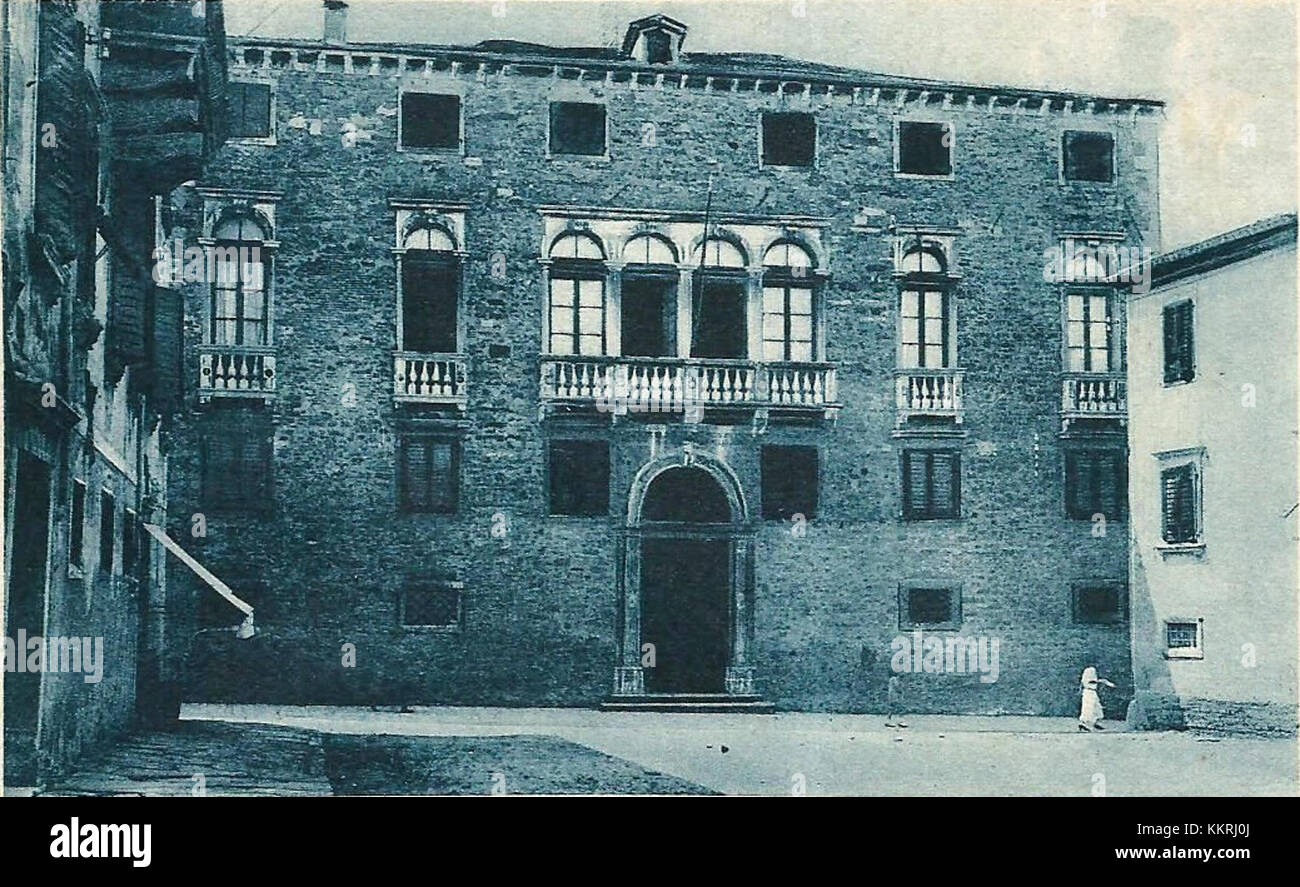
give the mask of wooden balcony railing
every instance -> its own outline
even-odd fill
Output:
[[[276,392],[276,352],[273,346],[208,345],[199,346],[199,369],[198,390],[201,401],[213,397],[270,397]]]
[[[962,370],[951,368],[913,368],[898,370],[896,376],[896,416],[900,426],[912,417],[947,417],[960,424],[963,420]]]
[[[467,401],[466,395],[467,361],[464,354],[432,354],[408,352],[395,352],[394,357],[394,400],[400,402],[440,404],[452,404],[464,410]]]
[[[1107,373],[1066,373],[1062,380],[1062,403],[1061,408],[1063,424],[1076,419],[1110,419],[1124,422],[1127,418],[1127,395],[1126,380],[1123,374]]]
[[[821,363],[760,363],[742,360],[673,358],[542,356],[540,390],[543,402],[593,405],[598,411],[622,414],[630,412],[674,413],[704,408],[737,407],[828,410],[837,408],[835,367]]]

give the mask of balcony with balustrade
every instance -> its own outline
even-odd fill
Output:
[[[963,370],[953,368],[909,368],[897,370],[895,378],[897,424],[900,429],[913,420],[945,420],[954,424],[962,424],[964,417],[964,409],[962,388]]]
[[[1127,422],[1127,391],[1125,375],[1121,373],[1074,373],[1063,374],[1061,407],[1062,431],[1067,430],[1071,424],[1083,421],[1091,423],[1115,423],[1122,426]]]
[[[544,408],[589,409],[614,415],[681,414],[686,421],[702,421],[710,411],[754,410],[775,414],[797,414],[833,418],[841,405],[837,400],[835,366],[827,363],[764,363],[746,360],[661,357],[652,358],[603,356],[542,356],[540,370],[540,396]]]
[[[396,404],[423,404],[453,406],[458,410],[465,410],[467,402],[467,359],[464,354],[446,353],[420,353],[400,351],[394,353],[393,397]]]
[[[214,397],[251,398],[269,399],[276,394],[276,349],[272,346],[254,346],[219,344],[206,344],[199,347],[199,368],[198,391],[200,402],[206,402]]]

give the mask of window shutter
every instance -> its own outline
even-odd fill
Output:
[[[84,230],[95,222],[98,153],[94,120],[97,110],[84,68],[86,28],[76,18],[76,8],[72,3],[39,3],[39,70],[36,87],[39,112],[36,137],[40,140],[52,133],[54,141],[48,148],[43,144],[36,150],[35,225],[37,233],[50,236],[60,263],[70,262],[85,245]]]
[[[1079,481],[1081,453],[1067,451],[1065,455],[1065,492],[1067,515],[1073,517],[1080,517],[1084,510],[1081,501],[1079,490]]]
[[[933,453],[932,458],[932,492],[931,511],[934,516],[956,516],[958,511],[959,491],[959,455],[951,453]]]
[[[264,138],[270,136],[270,119],[271,87],[265,84],[252,84],[245,86],[243,100],[243,117],[245,134],[251,137]]]
[[[1164,540],[1171,543],[1196,541],[1196,512],[1194,467],[1188,464],[1162,472],[1164,519]]]
[[[431,468],[427,443],[422,440],[406,440],[403,445],[403,476],[402,481],[404,505],[407,509],[415,510],[427,507],[431,478]]]
[[[903,458],[904,509],[906,514],[919,516],[926,512],[927,497],[926,458],[925,454],[908,451],[904,451]]]
[[[154,288],[154,304],[151,342],[154,392],[154,407],[161,413],[170,413],[180,409],[183,392],[183,300],[181,294],[173,290]]]
[[[246,135],[244,128],[245,112],[244,108],[246,91],[246,84],[230,81],[227,85],[227,99],[229,107],[229,118],[231,122],[231,130],[230,134],[232,138],[240,138]]]
[[[1164,380],[1167,384],[1182,381],[1191,381],[1194,376],[1193,317],[1193,302],[1186,301],[1173,305],[1166,306],[1163,311],[1164,355]]]

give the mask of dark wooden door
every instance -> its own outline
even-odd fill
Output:
[[[645,670],[648,693],[724,693],[729,646],[729,571],[730,543],[727,539],[665,538],[642,541],[642,644],[653,644],[655,665]]]

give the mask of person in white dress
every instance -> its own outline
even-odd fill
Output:
[[[1081,700],[1081,706],[1078,729],[1085,732],[1097,730],[1102,730],[1100,723],[1103,717],[1103,710],[1098,693],[1098,688],[1103,685],[1114,689],[1116,685],[1106,679],[1098,677],[1096,667],[1090,665],[1084,669],[1080,680]]]

